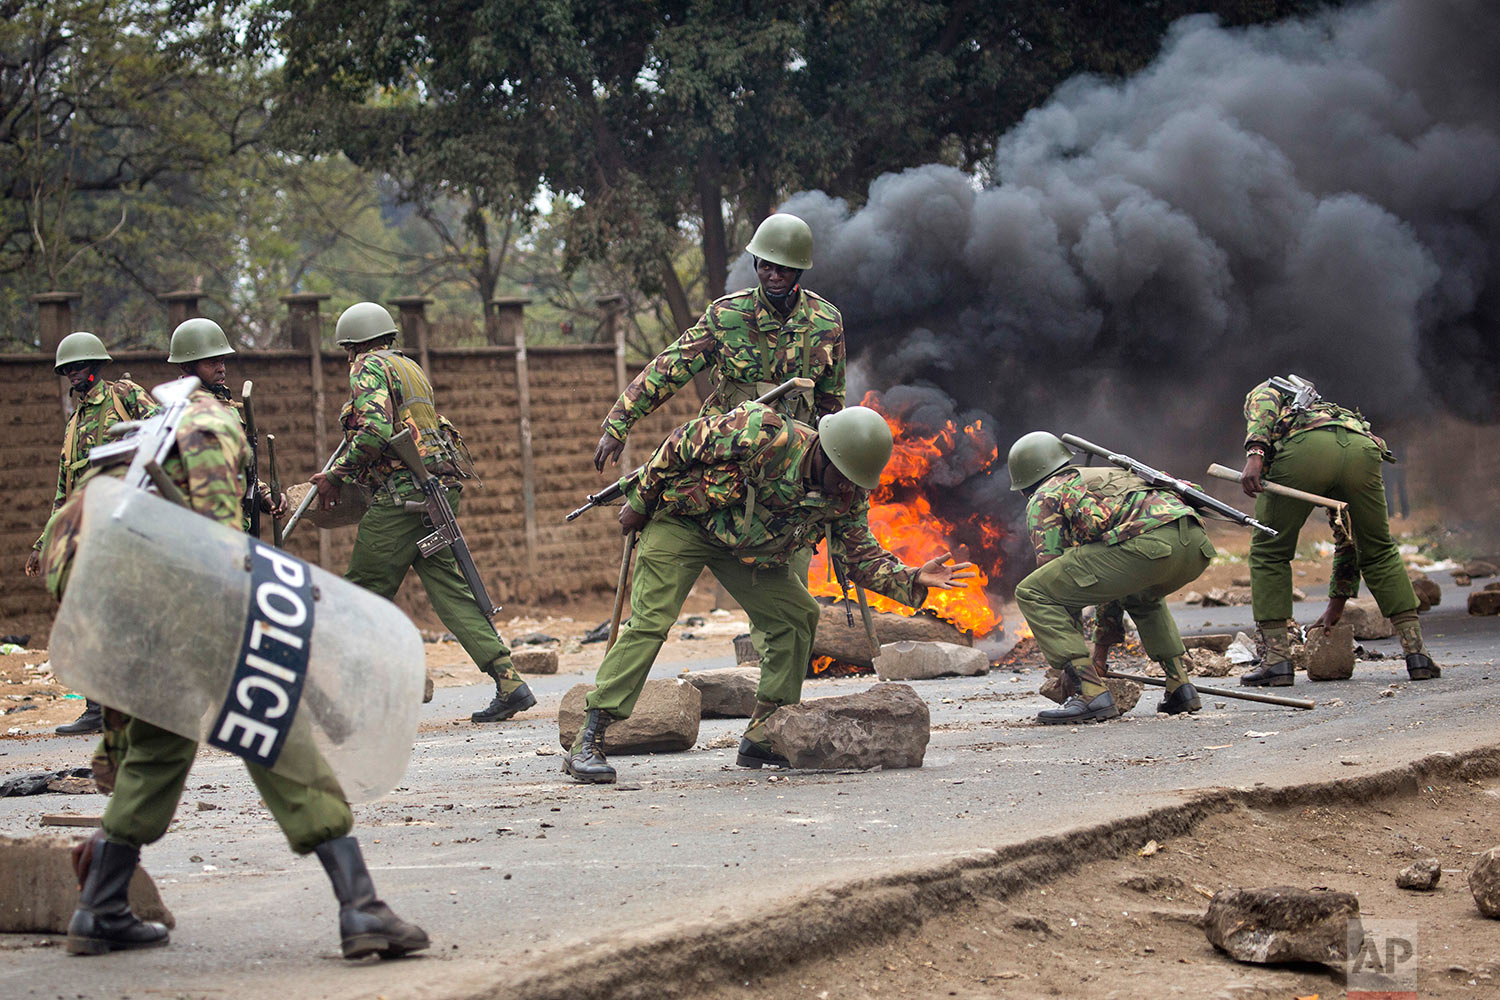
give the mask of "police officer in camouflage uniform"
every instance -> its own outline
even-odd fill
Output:
[[[57,483],[51,510],[53,514],[67,501],[88,466],[88,451],[103,440],[108,429],[117,422],[141,420],[155,412],[156,405],[147,391],[129,379],[103,380],[98,376],[103,364],[112,360],[101,340],[91,332],[74,332],[61,340],[55,354],[55,371],[70,380],[70,394],[79,398],[66,424],[60,457]],[[57,727],[56,733],[67,735],[99,733],[103,728],[103,709],[98,703],[87,699],[84,712],[73,722]],[[39,571],[43,537],[38,537],[25,565],[26,576],[35,577]]]
[[[1381,470],[1383,460],[1392,460],[1389,450],[1359,413],[1320,399],[1305,407],[1267,381],[1251,390],[1244,403],[1247,460],[1240,480],[1246,493],[1256,498],[1255,517],[1279,533],[1274,539],[1256,531],[1251,540],[1252,609],[1266,647],[1261,665],[1241,676],[1241,684],[1252,686],[1292,686],[1294,675],[1287,624],[1293,612],[1291,564],[1301,528],[1313,506],[1308,502],[1263,491],[1262,480],[1346,501],[1352,544],[1337,545],[1327,608],[1315,624],[1330,627],[1340,619],[1345,601],[1356,594],[1361,575],[1381,609],[1398,630],[1410,680],[1439,678],[1441,670],[1427,654],[1418,617],[1418,601],[1389,528]]]
[[[171,823],[197,750],[197,742],[134,717],[127,719],[120,738],[111,744],[116,779],[97,834],[83,847],[78,865],[82,883],[79,905],[68,927],[67,951],[85,956],[168,944],[167,927],[138,919],[132,912],[126,894],[143,845],[158,841]],[[340,931],[344,956],[351,959],[377,953],[390,958],[429,947],[428,937],[421,928],[402,920],[378,899],[352,828],[353,815],[335,776],[320,758],[297,766],[297,770],[318,775],[312,784],[303,784],[249,762],[246,766],[263,800],[297,854],[317,853],[328,875],[340,904]],[[240,530],[247,443],[236,415],[211,393],[195,390],[176,431],[176,448],[162,466],[195,511],[226,526]],[[66,586],[82,518],[81,496],[64,507],[48,526],[43,562],[49,590],[60,599]]]
[[[619,517],[623,531],[641,530],[631,594],[632,616],[598,670],[595,689],[588,694],[586,719],[563,766],[578,781],[608,783],[617,775],[604,756],[605,729],[615,721],[629,717],[661,645],[702,569],[706,566],[742,606],[766,637],[756,707],[736,758],[740,767],[787,766],[787,759],[772,749],[764,725],[777,707],[798,703],[820,608],[788,566],[800,548],[813,545],[826,529],[851,578],[911,607],[920,607],[929,589],[962,586],[975,575],[969,562],[946,567],[947,552],[917,568],[908,567],[880,546],[868,529],[869,491],[875,487],[892,449],[891,432],[883,417],[866,407],[853,407],[822,417],[817,429],[787,418],[768,405],[750,402],[727,413],[699,417],[674,430],[637,475],[621,481],[627,503]]]
[[[846,352],[841,313],[831,303],[800,285],[801,273],[812,266],[812,232],[802,218],[779,212],[761,222],[746,249],[754,259],[759,285],[714,300],[699,320],[637,375],[608,414],[593,460],[601,472],[607,462],[617,462],[631,427],[686,385],[697,372],[708,371],[714,388],[698,415],[720,414],[743,402],[759,398],[788,379],[802,376],[814,380],[813,388],[788,394],[775,404],[777,411],[809,425],[844,405]],[[795,577],[805,582],[813,548],[799,549],[792,565]],[[751,639],[764,657],[764,635],[752,627]]]
[[[221,327],[210,319],[200,317],[186,320],[175,329],[170,340],[168,363],[179,365],[184,375],[197,376],[203,388],[235,411],[247,433],[243,403],[234,400],[227,384],[227,367],[225,359],[235,353]],[[262,511],[278,518],[285,514],[287,503],[285,494],[273,498],[269,485],[258,479],[253,484],[254,501]],[[248,495],[244,503],[244,530],[249,531],[252,521]],[[252,451],[257,445],[252,441],[249,446]]]
[[[418,364],[391,347],[398,330],[390,312],[375,302],[360,302],[343,311],[336,325],[337,342],[349,351],[352,399],[344,406],[341,421],[349,446],[332,468],[311,478],[325,507],[334,505],[344,483],[357,482],[373,490],[372,504],[362,518],[345,578],[389,600],[394,597],[410,567],[416,570],[435,612],[479,668],[494,679],[497,692],[488,706],[470,715],[474,722],[499,722],[537,704],[535,697],[512,663],[509,649],[480,609],[450,550],[423,557],[417,543],[432,531],[422,512],[406,509],[407,500],[421,501],[422,491],[409,470],[385,446],[401,429],[410,429],[426,466],[445,483],[451,507],[457,512],[464,460],[456,428],[435,409],[434,394],[427,376]]]
[[[1109,720],[1120,714],[1101,676],[1110,645],[1124,640],[1122,612],[1129,612],[1138,629],[1146,654],[1164,668],[1168,690],[1157,711],[1170,714],[1199,711],[1202,703],[1187,676],[1184,645],[1164,597],[1200,576],[1216,552],[1194,511],[1174,493],[1153,488],[1132,473],[1114,468],[1071,467],[1072,455],[1062,441],[1050,433],[1038,431],[1021,437],[1007,456],[1012,488],[1028,496],[1027,523],[1039,566],[1017,586],[1015,597],[1049,665],[1062,671],[1070,683],[1070,695],[1061,707],[1037,715],[1043,725]],[[1097,606],[1095,641],[1091,657],[1080,628],[1083,609]]]

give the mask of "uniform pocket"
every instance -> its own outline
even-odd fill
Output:
[[[1212,560],[1217,555],[1217,551],[1212,542],[1205,538],[1200,547],[1200,550],[1205,558]]]
[[[1168,557],[1174,549],[1171,544],[1161,539],[1148,535],[1139,536],[1121,544],[1125,547],[1149,559],[1154,560]]]
[[[1087,588],[1093,586],[1099,582],[1098,576],[1086,566],[1075,560],[1070,560],[1064,567],[1065,572],[1075,585],[1082,588]]]

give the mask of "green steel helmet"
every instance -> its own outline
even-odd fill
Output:
[[[812,267],[812,232],[807,223],[797,216],[784,213],[777,213],[768,217],[760,224],[746,248],[747,252],[758,258],[786,267],[804,270]]]
[[[1019,438],[1012,446],[1008,455],[1008,466],[1012,491],[1026,490],[1040,483],[1052,474],[1069,464],[1073,458],[1072,453],[1057,436],[1045,431],[1033,431]]]
[[[394,335],[399,331],[389,311],[378,303],[365,301],[353,304],[342,312],[338,319],[336,327],[336,343],[346,347]]]
[[[818,424],[819,440],[824,451],[837,470],[853,483],[867,490],[875,490],[893,449],[893,440],[890,428],[883,416],[873,409],[862,406],[852,406],[824,416]]]
[[[59,372],[63,366],[82,361],[93,361],[106,362],[112,360],[100,338],[91,333],[79,331],[68,335],[61,340],[56,349],[54,370]]]
[[[191,363],[236,353],[229,343],[226,335],[217,323],[207,318],[198,317],[189,319],[178,325],[171,337],[168,363],[177,364]]]

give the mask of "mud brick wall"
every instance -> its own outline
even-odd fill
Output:
[[[460,511],[461,523],[493,599],[498,603],[526,604],[615,586],[620,544],[613,512],[603,510],[567,525],[562,517],[610,480],[592,470],[592,457],[602,418],[617,396],[613,345],[602,347],[531,347],[526,354],[532,425],[536,551],[527,557],[516,356],[514,347],[436,348],[428,352],[429,368],[440,409],[458,426],[475,459],[481,483],[466,483]],[[0,357],[0,484],[5,500],[0,521],[0,634],[33,632],[33,645],[44,643],[54,606],[38,581],[24,578],[24,562],[50,511],[63,423],[63,382],[52,373],[50,356],[4,355]],[[253,379],[256,418],[261,435],[274,434],[282,488],[307,479],[338,441],[338,413],[348,394],[348,365],[342,352],[321,353],[326,448],[320,453],[315,434],[316,403],[310,355],[297,351],[242,351],[230,361],[229,382],[237,395],[244,380]],[[322,533],[308,525],[298,528],[288,549],[341,574],[358,530],[352,527]],[[690,387],[638,427],[631,441],[634,460],[640,461],[672,427],[696,413],[697,397]],[[126,374],[149,387],[179,375],[156,354],[119,352],[103,374],[110,379]],[[412,573],[396,600],[421,626],[440,627]],[[263,444],[261,478],[268,478]]]

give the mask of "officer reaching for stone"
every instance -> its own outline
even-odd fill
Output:
[[[805,221],[793,215],[778,212],[763,220],[746,248],[754,260],[759,285],[721,297],[708,305],[703,316],[636,376],[607,415],[594,458],[596,469],[603,471],[606,462],[617,463],[631,427],[681,389],[698,373],[707,371],[714,389],[700,409],[700,416],[719,414],[757,398],[794,376],[813,379],[813,387],[786,394],[774,405],[779,412],[807,424],[844,407],[846,350],[841,314],[831,303],[800,285],[801,275],[812,266],[812,233]],[[811,547],[797,551],[792,565],[794,575],[805,583],[812,554]],[[752,642],[764,657],[764,634],[752,627]]]
[[[1027,496],[1027,524],[1039,567],[1019,583],[1014,596],[1048,664],[1064,673],[1071,693],[1060,708],[1040,712],[1037,721],[1049,725],[1113,719],[1120,714],[1102,678],[1110,645],[1124,640],[1123,612],[1130,612],[1147,655],[1165,669],[1167,694],[1157,711],[1169,714],[1199,711],[1202,703],[1186,672],[1185,648],[1164,597],[1200,576],[1216,552],[1194,511],[1173,492],[1155,489],[1133,474],[1119,468],[1081,468],[1072,466],[1072,454],[1059,438],[1038,430],[1015,441],[1007,457],[1012,489]],[[1089,606],[1097,606],[1094,647],[1091,656],[1080,629],[1082,611]]]
[[[880,546],[868,529],[869,497],[892,451],[892,435],[883,417],[871,409],[856,406],[823,416],[816,428],[791,420],[766,404],[750,402],[726,413],[698,417],[673,431],[639,472],[621,483],[627,501],[618,518],[625,532],[641,530],[631,594],[632,616],[601,664],[586,703],[586,717],[563,766],[578,781],[609,783],[617,776],[605,757],[605,731],[611,723],[630,716],[653,662],[690,589],[706,565],[766,636],[756,707],[736,758],[740,767],[787,766],[788,760],[771,747],[765,723],[780,706],[798,703],[820,608],[788,567],[800,548],[813,545],[828,526],[836,557],[843,559],[853,580],[910,606],[920,607],[929,589],[962,586],[976,574],[969,563],[943,565],[952,556],[945,552],[918,568],[907,567]]]
[[[373,489],[373,499],[359,526],[345,579],[390,600],[396,594],[408,570],[414,568],[436,613],[480,669],[495,681],[496,693],[488,706],[470,715],[474,722],[500,722],[537,704],[535,697],[512,663],[509,649],[480,608],[451,551],[446,548],[427,557],[420,554],[417,543],[432,531],[420,510],[407,510],[406,501],[421,501],[422,491],[411,471],[385,447],[393,436],[408,428],[428,469],[446,485],[450,506],[457,512],[464,468],[468,465],[456,428],[435,409],[433,388],[423,368],[392,347],[398,329],[389,311],[377,303],[361,301],[344,310],[336,324],[336,339],[349,352],[352,400],[345,404],[341,418],[348,446],[332,468],[311,477],[324,507],[333,506],[344,483],[356,482]]]
[[[112,360],[100,338],[89,332],[75,332],[62,339],[56,350],[54,371],[70,380],[70,394],[79,397],[65,427],[56,487],[51,510],[54,515],[70,497],[87,468],[90,449],[103,441],[109,428],[118,422],[141,420],[155,412],[156,406],[149,393],[128,378],[105,380],[98,377],[103,365]],[[103,709],[98,703],[86,699],[85,710],[76,720],[56,728],[57,733],[65,735],[97,734],[103,730]],[[25,565],[26,576],[35,577],[39,571],[43,537],[38,537]]]
[[[67,951],[85,955],[166,945],[170,936],[163,924],[139,920],[132,912],[126,894],[143,845],[155,842],[167,831],[197,751],[197,742],[134,717],[124,721],[122,739],[112,742],[116,782],[101,819],[101,830],[81,849],[78,865],[82,885],[77,909],[68,928]],[[402,920],[378,898],[352,829],[354,816],[334,774],[310,743],[299,751],[289,746],[281,761],[298,752],[309,754],[295,769],[317,777],[305,784],[247,761],[247,767],[262,798],[297,854],[316,853],[326,870],[340,904],[339,923],[344,957],[353,959],[377,953],[391,958],[428,947],[429,939],[421,928]],[[162,467],[194,511],[235,530],[242,530],[241,504],[247,443],[236,415],[212,394],[196,389],[176,430],[175,447]],[[69,582],[68,576],[82,523],[82,493],[49,523],[43,565],[49,590],[60,599]],[[202,627],[188,621],[183,628]]]
[[[1336,549],[1328,606],[1315,624],[1329,627],[1339,622],[1346,599],[1355,595],[1361,575],[1380,607],[1398,631],[1410,680],[1439,678],[1441,671],[1426,652],[1417,610],[1419,603],[1389,528],[1381,468],[1391,454],[1361,414],[1320,398],[1306,381],[1274,379],[1258,384],[1245,398],[1247,460],[1240,479],[1246,494],[1256,498],[1255,517],[1279,533],[1273,538],[1258,532],[1252,535],[1250,557],[1253,613],[1266,647],[1261,665],[1240,676],[1246,686],[1292,686],[1294,674],[1287,623],[1293,612],[1291,564],[1301,528],[1312,508],[1310,502],[1264,491],[1262,480],[1345,501],[1353,545],[1341,542]]]
[[[234,400],[227,384],[227,357],[236,354],[221,327],[212,320],[200,317],[184,321],[174,331],[170,340],[168,363],[178,365],[183,374],[197,377],[203,388],[235,411],[245,429],[244,405]],[[273,497],[269,486],[258,478],[253,485],[253,493],[261,511],[278,518],[285,514],[287,503],[285,495]],[[250,512],[247,508],[244,512],[244,529],[248,531],[251,521]]]

